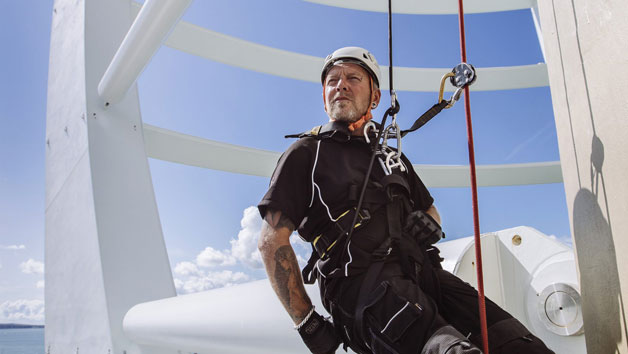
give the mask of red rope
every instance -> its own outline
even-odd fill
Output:
[[[464,89],[464,102],[467,127],[470,171],[473,209],[474,234],[477,271],[478,301],[483,348],[484,354],[489,354],[485,300],[484,291],[482,262],[479,220],[476,174],[473,138],[470,105],[469,88],[467,85]],[[463,0],[458,0],[458,12],[460,39],[461,61],[466,63],[466,45],[464,19]]]

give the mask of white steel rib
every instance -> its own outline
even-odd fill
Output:
[[[142,7],[109,65],[98,86],[98,93],[107,104],[116,103],[123,98],[152,57],[157,51],[168,34],[178,21],[190,4],[192,0],[147,0]]]
[[[420,1],[411,0],[397,0],[393,2],[392,13],[403,14],[458,14],[457,0]],[[465,13],[478,13],[493,12],[515,10],[530,8],[535,6],[536,0],[465,0],[464,7]],[[323,5],[339,7],[350,9],[377,12],[388,12],[387,2],[379,0],[304,0],[306,1]]]
[[[225,143],[189,135],[145,124],[143,126],[146,151],[149,157],[192,166],[237,173],[266,177],[270,177],[281,153]],[[562,175],[559,161],[519,164],[495,165],[483,165],[477,166],[477,176],[478,186],[500,186],[557,183],[562,182]],[[428,187],[469,187],[469,168],[465,165],[416,165],[412,165]]]
[[[324,58],[297,53],[262,45],[213,31],[184,21],[180,21],[164,44],[169,47],[210,60],[250,70],[282,77],[318,83],[320,79],[320,70],[324,62]],[[546,64],[540,63],[529,65],[518,66],[477,68],[478,80],[470,89],[477,91],[505,90],[549,86]],[[438,92],[441,77],[452,68],[429,68],[395,67],[395,90],[402,91]],[[381,66],[383,89],[388,90],[388,66]],[[139,4],[133,2],[135,11],[139,11]],[[447,83],[447,91],[452,91],[453,86]]]

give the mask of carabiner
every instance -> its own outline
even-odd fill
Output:
[[[386,162],[385,163],[389,173],[393,173],[392,172],[393,169],[399,167],[401,172],[405,172],[405,168],[402,162],[401,162],[399,153],[396,151],[391,151],[387,154],[386,158]],[[394,159],[394,163],[392,162]]]
[[[366,123],[363,129],[363,132],[365,140],[369,145],[371,143],[370,139],[368,135],[369,129],[372,129],[374,133],[378,134],[378,131],[375,124],[371,121],[367,122],[369,123]]]

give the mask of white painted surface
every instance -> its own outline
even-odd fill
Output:
[[[580,289],[576,271],[575,256],[570,248],[532,228],[521,226],[492,233],[484,234],[481,239],[484,284],[486,296],[520,320],[531,331],[545,342],[547,346],[558,354],[586,354],[585,335],[562,336],[556,334],[547,328],[539,312],[539,303],[544,304],[545,299],[540,296],[544,289],[553,284],[566,284],[577,290]],[[454,273],[474,286],[477,286],[475,247],[472,238],[458,259]],[[512,241],[516,234],[522,239],[518,245]]]
[[[584,322],[589,353],[628,353],[628,263],[625,256],[628,252],[628,184],[625,179],[628,168],[628,107],[625,103],[628,95],[628,56],[628,23],[625,19],[628,9],[628,2],[623,0],[596,1],[592,0],[545,0],[538,3],[550,79],[558,142],[562,164],[566,199],[577,258],[582,294]]]
[[[180,350],[201,353],[306,353],[305,348],[296,332],[292,328],[292,323],[266,279],[240,285],[140,304],[132,308],[124,318],[124,331],[136,342]],[[575,276],[575,266],[573,254],[569,248],[529,227],[519,227],[483,235],[483,258],[485,262],[485,283],[487,294],[512,313],[524,323],[532,326],[531,330],[546,341],[559,354],[575,354],[584,353],[584,336],[563,337],[552,334],[530,315],[538,316],[536,297],[531,302],[529,289],[540,292],[548,283],[563,282],[574,284]],[[475,285],[473,237],[438,243],[446,268],[454,265],[459,276]],[[322,311],[317,286],[306,286],[307,290],[318,311]],[[518,246],[512,245],[511,239],[514,234],[522,236],[522,243]]]
[[[128,312],[124,320],[124,330],[136,343],[145,344],[198,353],[238,354],[243,353],[306,353],[307,351],[298,334],[293,328],[293,323],[274,293],[267,279],[244,284],[193,294],[185,295],[137,305]],[[318,312],[325,315],[316,286],[305,286]]]
[[[175,292],[156,207],[144,144],[136,90],[133,86],[127,97],[114,107],[103,109],[103,103],[97,93],[97,84],[132,21],[129,2],[125,0],[56,0],[54,7],[51,42],[46,137],[46,276],[46,352],[51,354],[62,353],[136,353],[140,349],[126,338],[122,330],[122,318],[129,308],[138,303],[173,296]]]
[[[192,0],[146,0],[108,67],[98,86],[98,91],[105,103],[114,104],[120,101],[135,82],[152,57],[161,46],[166,37],[182,16]]]
[[[393,13],[402,14],[458,14],[458,0],[421,1],[411,0],[394,0],[392,4]],[[505,11],[529,8],[535,5],[536,0],[464,0],[464,9],[467,14],[475,13]],[[329,6],[333,6],[357,10],[380,12],[388,12],[388,2],[377,0],[345,0],[341,1],[329,0],[304,0],[310,2]]]
[[[320,83],[320,71],[324,62],[324,58],[297,53],[274,48],[243,40],[181,21],[175,28],[165,43],[167,46],[214,61],[246,69],[282,77],[312,82]],[[472,91],[503,90],[548,86],[548,81],[545,63],[519,66],[476,68],[478,80],[470,87]],[[394,72],[395,90],[400,91],[438,92],[442,76],[453,68],[416,68],[396,66]],[[383,90],[388,90],[388,66],[381,66]],[[446,90],[453,91],[453,86],[447,81]],[[139,6],[134,3],[134,9],[139,11]]]

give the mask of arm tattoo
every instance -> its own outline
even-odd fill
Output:
[[[276,210],[268,210],[266,214],[264,219],[272,228],[277,229],[284,227],[290,229],[288,230],[293,231],[295,227],[291,220],[280,211]]]
[[[273,282],[278,292],[279,298],[290,315],[296,323],[305,317],[311,306],[309,299],[306,294],[301,278],[297,260],[292,247],[287,244],[278,248],[275,253],[275,269]]]

